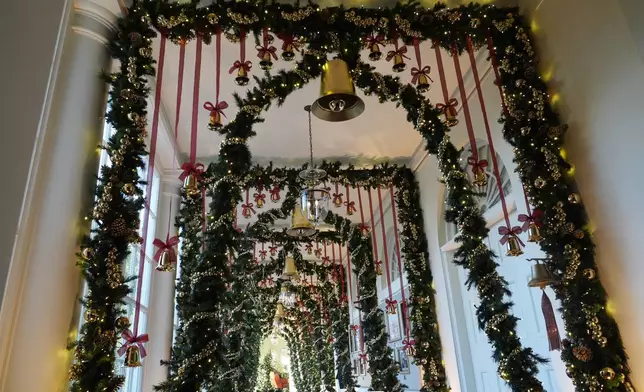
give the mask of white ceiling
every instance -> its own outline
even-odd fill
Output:
[[[359,118],[339,123],[326,122],[313,117],[314,155],[318,158],[340,158],[360,164],[388,160],[404,161],[412,155],[421,142],[421,136],[406,119],[406,113],[391,103],[380,104],[375,96],[368,97],[358,92],[367,105],[365,111]],[[284,105],[280,107],[273,105],[270,110],[262,115],[266,122],[256,125],[257,136],[248,141],[255,161],[262,162],[270,160],[280,164],[300,165],[308,155],[307,113],[302,108],[317,98],[319,91],[319,80],[314,80],[288,97]],[[215,66],[216,50],[214,44],[203,47],[200,89],[198,108],[199,113],[197,155],[202,162],[217,156],[222,136],[208,130],[208,112],[201,107],[205,101],[215,102],[216,71]],[[192,110],[196,43],[192,42],[187,45],[178,140],[178,144],[182,153],[189,153]],[[243,94],[246,88],[253,87],[254,80],[246,87],[240,87],[235,84],[233,75],[228,74],[228,69],[239,56],[239,44],[234,44],[222,39],[220,100],[226,101],[230,106],[225,112],[228,121],[234,117],[238,109],[234,104],[232,93],[236,91]],[[175,118],[179,63],[179,47],[168,41],[163,79],[162,102],[167,118],[173,127]],[[432,103],[443,102],[434,51],[428,41],[420,44],[423,65],[431,65],[431,76],[435,82],[431,90],[426,94]],[[452,58],[444,51],[443,58],[450,94],[455,91],[456,79]],[[248,39],[246,58],[254,63],[250,74],[260,75],[264,73],[259,69],[253,37]],[[399,74],[403,82],[411,82],[410,70],[416,63],[413,47],[408,47],[407,69]],[[378,72],[392,74],[392,62],[386,62],[384,57],[374,64]],[[273,72],[294,66],[295,62],[285,62],[280,59],[274,63]],[[470,68],[467,56],[461,56],[461,66],[465,75]],[[385,53],[394,47],[390,45],[381,49]],[[369,51],[365,50],[362,57],[367,60]],[[158,40],[155,44],[155,53],[158,53]],[[279,40],[273,44],[280,50]]]

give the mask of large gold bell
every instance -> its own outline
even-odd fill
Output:
[[[451,107],[447,107],[444,112],[447,125],[450,127],[454,127],[458,125],[459,121],[457,117],[458,112],[457,112],[456,108]]]
[[[200,193],[198,186],[198,182],[194,174],[191,173],[186,176],[184,180],[184,186],[183,186],[185,191],[188,196],[193,196]]]
[[[138,346],[136,345],[131,345],[127,347],[127,348],[124,366],[129,367],[138,367],[142,366],[141,362],[140,361],[140,351]]]
[[[481,167],[474,167],[473,172],[474,177],[472,183],[472,184],[480,188],[485,188],[487,185],[487,176],[483,168]]]
[[[174,264],[175,260],[173,260],[173,253],[168,249],[164,249],[163,253],[160,256],[156,268],[157,271],[166,272],[170,272],[174,270]]]
[[[528,287],[538,287],[543,289],[547,286],[554,284],[556,281],[546,266],[538,262],[532,266],[532,275],[531,279],[528,283]]]
[[[312,224],[302,215],[300,207],[298,203],[293,210],[292,221],[291,227],[286,232],[289,236],[296,237],[308,237],[314,235],[316,232],[316,230]]]
[[[518,238],[515,237],[517,236],[510,236],[506,244],[507,247],[506,256],[519,256],[523,254],[524,253],[522,249],[521,250],[521,245]]]
[[[312,113],[317,117],[323,120],[333,122],[339,122],[352,119],[360,115],[364,111],[365,107],[364,101],[355,94],[355,88],[349,70],[348,64],[344,61],[340,59],[334,59],[327,62],[322,69],[322,77],[320,93],[320,97],[316,100],[312,106]]]
[[[223,125],[221,115],[222,114],[218,112],[214,112],[214,113],[210,115],[209,124],[208,126],[210,130],[215,130],[220,129]]]
[[[295,55],[295,50],[293,44],[287,44],[284,48],[283,53],[282,51],[281,58],[285,61],[291,61],[294,59]]]
[[[266,71],[267,70],[271,70],[273,64],[270,52],[266,52],[263,56],[262,59],[259,64],[261,69]]]
[[[543,237],[542,236],[540,232],[540,230],[536,223],[532,222],[531,222],[528,229],[528,242],[537,242],[541,241]]]
[[[406,64],[404,61],[403,55],[401,54],[395,54],[393,60],[394,60],[394,64],[392,68],[393,71],[399,73],[405,70],[406,68]]]
[[[249,78],[248,78],[246,69],[243,68],[245,67],[240,67],[237,72],[237,76],[235,79],[235,83],[239,86],[246,86],[249,82]]]
[[[284,269],[282,274],[279,279],[286,280],[290,280],[296,276],[297,276],[297,269],[295,264],[295,260],[292,257],[288,256],[290,257],[286,257]]]

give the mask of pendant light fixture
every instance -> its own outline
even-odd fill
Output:
[[[309,129],[310,162],[308,168],[299,173],[299,177],[304,181],[305,188],[300,195],[300,207],[302,215],[313,225],[317,226],[323,223],[329,211],[330,195],[328,191],[319,185],[326,176],[326,172],[320,168],[316,168],[313,163],[312,121],[311,116],[311,105],[307,105],[304,109],[308,112]]]

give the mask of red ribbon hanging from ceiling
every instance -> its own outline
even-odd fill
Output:
[[[391,314],[396,314],[397,301],[393,299],[391,283],[391,280],[389,263],[388,246],[386,237],[386,233],[384,217],[384,210],[382,200],[381,188],[379,186],[377,189],[377,194],[379,203],[380,223],[383,242],[384,263],[385,263],[386,274],[388,289],[389,298],[389,302],[387,302],[387,311]],[[373,213],[371,211],[371,217],[372,221],[374,220]],[[371,208],[371,194],[369,194],[370,202],[370,210]]]
[[[512,227],[510,221],[501,178],[497,159],[488,118],[478,71],[471,40],[469,36],[466,38],[467,44],[467,50],[469,57],[475,83],[478,98],[480,105],[490,152],[492,163],[492,169],[496,182],[497,187],[499,191],[500,199],[506,225],[505,230],[506,233],[501,233],[502,227],[498,228],[500,233],[509,236],[516,236],[518,230],[518,234],[522,231],[518,226]]]
[[[395,196],[395,189],[393,185],[390,185],[391,206],[393,222],[393,229],[395,241],[395,245],[399,274],[401,297],[402,302],[401,305],[403,316],[405,319],[405,332],[408,342],[410,334],[409,327],[410,327],[409,320],[408,304],[407,304],[404,286],[403,272],[399,237],[396,205]]]
[[[141,232],[142,238],[139,255],[139,277],[137,281],[137,288],[135,304],[133,330],[134,328],[133,336],[137,336],[139,324],[141,304],[143,279],[146,258],[145,254],[147,246],[147,238],[149,223],[150,209],[150,205],[152,194],[152,187],[154,176],[154,172],[156,151],[162,90],[164,72],[165,56],[167,38],[165,35],[161,38],[157,72],[157,80],[155,92],[151,134],[146,183],[146,188],[145,211],[143,219]]]
[[[423,67],[422,64],[421,55],[419,45],[419,39],[415,37],[413,39],[413,44],[418,67],[411,67],[411,73],[412,77],[411,84],[416,85],[418,84],[421,75],[423,75],[429,80],[427,81],[434,82],[429,75],[431,71],[431,67],[427,65]]]

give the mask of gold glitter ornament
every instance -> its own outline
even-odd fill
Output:
[[[139,54],[143,57],[151,57],[153,53],[153,51],[151,47],[143,47],[139,49]]]
[[[534,182],[534,186],[537,188],[541,189],[542,188],[546,185],[546,179],[545,181],[542,177],[538,177]]]
[[[593,356],[592,351],[587,347],[583,346],[573,347],[572,352],[574,357],[583,362],[587,362],[591,360]]]
[[[614,379],[616,375],[615,371],[611,368],[610,367],[606,367],[600,370],[600,376],[604,379],[609,381]]]
[[[583,230],[579,229],[578,229],[573,232],[574,237],[578,239],[582,239],[584,236],[585,235]]]
[[[81,249],[81,254],[83,258],[87,260],[91,258],[93,256],[94,252],[92,248],[88,247]]]
[[[117,318],[115,324],[117,328],[117,329],[122,330],[129,327],[130,326],[130,322],[128,318],[124,316]]]
[[[590,280],[594,279],[596,275],[595,270],[591,268],[588,268],[583,270],[583,274],[586,279]]]
[[[123,193],[129,196],[133,195],[135,191],[135,187],[134,184],[130,183],[126,183],[123,187],[122,189]]]

